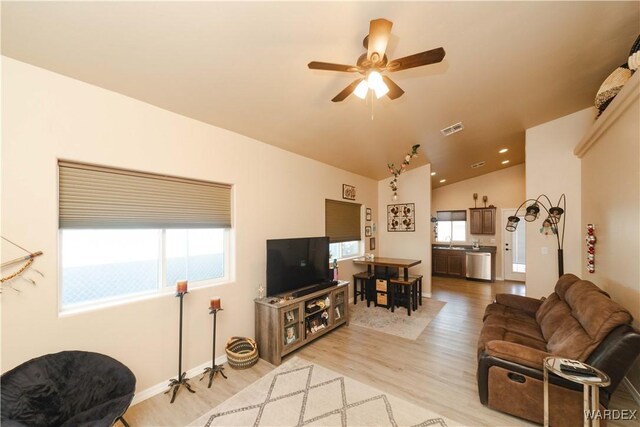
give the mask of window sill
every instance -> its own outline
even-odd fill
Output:
[[[343,258],[338,258],[337,260],[338,262],[351,260],[354,259],[359,258],[364,256],[364,252],[363,254],[358,254],[351,256]]]
[[[58,316],[60,318],[72,317],[78,315],[84,314],[111,308],[167,297],[175,297],[176,293],[175,290],[167,287],[166,289],[152,291],[142,294],[138,294],[127,297],[118,298],[109,300],[104,300],[100,302],[89,303],[68,308],[63,308],[59,309]],[[202,290],[233,283],[233,280],[226,279],[222,281],[205,280],[192,284],[190,282],[189,292]]]

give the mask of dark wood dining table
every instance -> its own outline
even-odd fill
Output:
[[[377,266],[399,268],[403,270],[403,279],[408,281],[408,269],[413,266],[420,264],[422,260],[404,259],[396,258],[376,257],[372,259],[367,259],[365,257],[361,257],[353,259],[354,264],[363,265],[367,265],[367,272],[371,274],[373,266]]]

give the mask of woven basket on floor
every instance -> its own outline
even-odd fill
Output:
[[[259,356],[258,350],[255,341],[250,338],[242,337],[231,337],[227,342],[225,349],[227,356],[227,360],[230,367],[236,369],[245,369],[250,367],[257,363]]]

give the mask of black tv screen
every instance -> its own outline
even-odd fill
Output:
[[[330,280],[329,275],[329,237],[312,237],[307,238],[281,239],[267,240],[267,296],[288,293],[307,286],[324,283]]]

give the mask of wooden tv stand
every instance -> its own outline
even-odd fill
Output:
[[[344,324],[348,324],[348,281],[339,281],[337,285],[316,291],[298,298],[288,297],[268,297],[255,299],[255,333],[260,357],[275,365],[280,365],[283,356],[324,335],[328,332]]]

